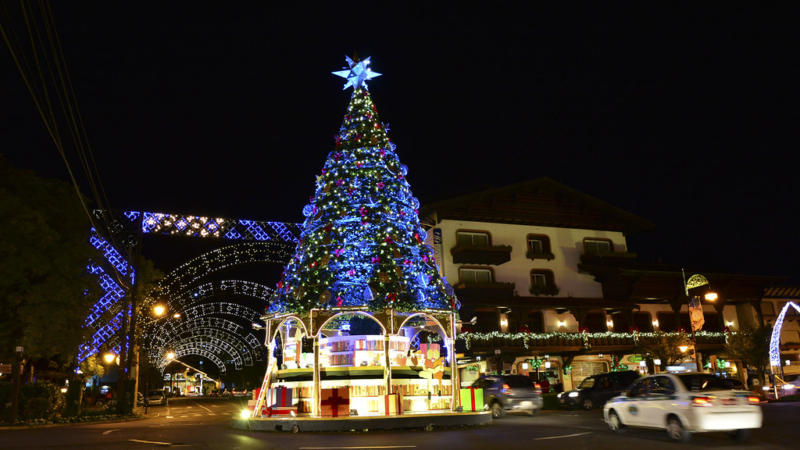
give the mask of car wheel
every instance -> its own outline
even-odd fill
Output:
[[[743,442],[749,439],[751,433],[751,429],[739,429],[737,430],[733,430],[729,432],[730,437],[738,442]]]
[[[584,410],[592,410],[594,407],[594,403],[592,399],[591,398],[587,398],[585,399],[584,399],[581,405]]]
[[[618,434],[623,434],[626,430],[626,426],[622,422],[618,415],[615,411],[610,411],[609,415],[608,424],[610,429],[614,432]]]
[[[505,413],[505,412],[502,405],[497,401],[496,401],[491,404],[491,408],[492,416],[495,419],[499,419],[504,417]]]
[[[691,432],[685,429],[680,420],[676,417],[671,417],[668,421],[667,427],[667,431],[669,438],[677,442],[684,443],[691,441]]]

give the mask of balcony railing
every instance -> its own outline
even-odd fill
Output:
[[[558,287],[553,285],[549,286],[540,286],[534,285],[528,290],[532,295],[537,296],[543,295],[544,296],[553,296],[557,295],[560,291]]]
[[[555,259],[555,255],[553,253],[547,252],[536,252],[529,250],[526,254],[527,259],[535,260],[537,259],[550,261],[551,260]]]
[[[452,248],[450,252],[453,258],[453,262],[457,264],[475,264],[500,265],[506,262],[510,261],[511,255],[512,247],[507,245],[459,245]]]

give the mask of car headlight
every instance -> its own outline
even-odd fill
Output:
[[[567,395],[570,397],[576,397],[580,394],[576,391],[575,392],[571,392]]]

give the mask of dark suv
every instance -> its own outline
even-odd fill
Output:
[[[621,372],[612,372],[597,374],[585,378],[577,388],[570,391],[558,394],[559,403],[566,408],[571,409],[579,407],[588,410],[603,406],[608,400],[622,394],[636,380],[640,377],[639,373],[634,371],[623,371]]]
[[[506,411],[524,411],[531,415],[537,414],[541,410],[543,403],[541,391],[530,378],[520,375],[486,375],[475,381],[471,386],[483,389],[484,403],[492,412],[492,416],[497,419],[502,418]]]

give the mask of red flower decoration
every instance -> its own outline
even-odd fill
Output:
[[[342,186],[344,183],[344,181],[340,179],[337,179],[336,181],[336,185],[338,186]]]
[[[391,236],[389,235],[390,236],[385,236],[387,237],[383,240],[387,243],[391,243],[390,244],[394,242]]]
[[[378,182],[377,185],[378,189],[383,189],[385,186],[386,185],[382,182]]]

